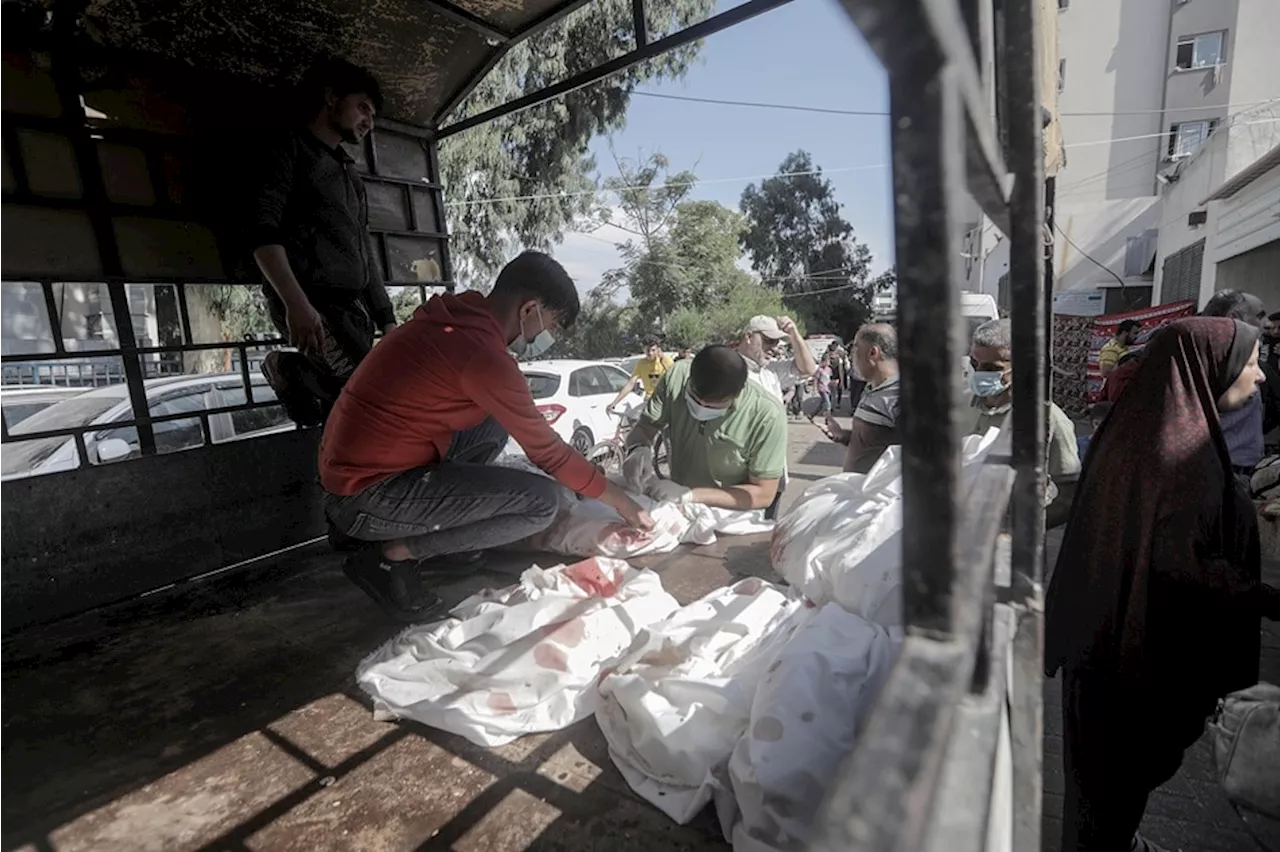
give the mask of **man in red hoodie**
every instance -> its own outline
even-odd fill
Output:
[[[574,492],[604,501],[636,528],[650,529],[653,521],[628,495],[558,437],[538,411],[513,354],[535,357],[551,346],[557,333],[573,324],[580,307],[575,285],[562,266],[545,253],[525,252],[504,267],[487,297],[477,292],[435,296],[375,346],[347,382],[325,427],[318,462],[332,538],[373,544],[353,552],[343,568],[347,576],[395,617],[415,622],[434,614],[442,602],[421,584],[421,571],[455,568],[475,563],[478,552],[521,540],[550,526],[558,512],[557,483],[538,474],[490,465],[512,436],[536,465]]]

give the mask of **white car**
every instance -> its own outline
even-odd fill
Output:
[[[94,464],[114,462],[141,455],[135,426],[113,425],[134,419],[127,385],[119,384],[85,391],[36,412],[8,430],[12,439],[38,432],[85,427],[84,437],[88,458]],[[210,409],[242,405],[247,401],[240,373],[221,373],[151,379],[145,382],[149,412],[154,417],[190,412],[191,417],[153,423],[157,453],[167,453],[203,445],[204,437],[198,413]],[[81,465],[73,436],[57,435],[5,444],[0,465],[0,481],[75,469]],[[296,427],[279,406],[209,414],[210,440],[215,443],[289,430]],[[277,396],[260,374],[251,376],[255,403],[275,402]]]
[[[612,437],[618,426],[618,418],[607,414],[605,409],[629,380],[630,374],[613,365],[603,362],[576,360],[542,360],[520,364],[538,409],[556,432],[577,451],[585,455],[597,442]],[[513,439],[505,451],[514,455],[524,455]],[[637,402],[643,395],[643,390],[635,391]]]

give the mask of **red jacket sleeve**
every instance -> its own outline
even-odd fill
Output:
[[[572,490],[587,497],[599,498],[605,490],[606,481],[600,471],[559,437],[537,409],[530,394],[526,380],[514,360],[504,353],[483,353],[475,356],[461,373],[462,390],[480,407],[494,418],[524,450],[529,459],[544,471]]]

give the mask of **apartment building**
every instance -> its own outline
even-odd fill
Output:
[[[1280,139],[1280,74],[1275,74],[1275,52],[1280,41],[1280,5],[1268,0],[1057,0],[1058,53],[1056,79],[1065,161],[1054,183],[1054,230],[1055,289],[1060,292],[1101,294],[1093,303],[1106,312],[1184,298],[1203,300],[1214,288],[1213,258],[1196,270],[1179,258],[1170,268],[1178,285],[1161,294],[1166,258],[1206,237],[1191,230],[1207,223],[1186,225],[1187,214],[1201,208],[1225,183],[1260,160]],[[984,283],[1007,272],[1007,259],[998,248],[985,258]],[[1197,277],[1195,288],[1180,283],[1189,276]]]

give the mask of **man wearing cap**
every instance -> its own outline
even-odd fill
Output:
[[[785,405],[783,390],[803,383],[816,374],[818,366],[811,350],[802,337],[794,321],[786,316],[776,318],[758,314],[747,322],[734,347],[747,363],[749,380],[756,382],[774,398]],[[765,515],[771,519],[776,517],[781,496],[788,480],[784,468],[775,499]],[[778,345],[785,338],[789,339],[793,357],[782,359],[777,357]]]

